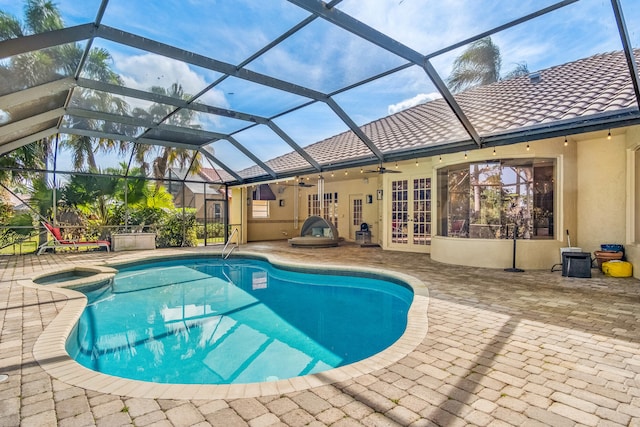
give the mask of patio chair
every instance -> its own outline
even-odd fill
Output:
[[[54,240],[50,240],[43,244],[38,248],[37,255],[39,255],[51,248],[72,248],[77,249],[80,247],[98,247],[96,248],[105,247],[107,252],[110,252],[110,242],[105,240],[87,241],[83,241],[67,240],[63,238],[59,227],[54,227],[46,222],[42,222],[43,225],[52,236]]]

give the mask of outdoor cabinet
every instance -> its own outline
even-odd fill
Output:
[[[115,251],[137,250],[154,249],[156,248],[155,240],[156,238],[156,233],[119,233],[115,234],[112,234],[112,250]]]

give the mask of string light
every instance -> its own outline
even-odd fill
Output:
[[[564,146],[568,146],[568,141],[566,135],[564,141]]]
[[[611,134],[610,130],[609,130],[607,138],[609,140],[611,140]]]

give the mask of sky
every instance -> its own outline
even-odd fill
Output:
[[[307,17],[308,13],[285,0],[167,0],[151,2],[144,0],[109,0],[102,22],[106,25],[235,65],[240,64],[261,48]],[[547,0],[343,0],[336,8],[421,54],[426,55],[554,3]],[[329,94],[361,80],[404,64],[404,60],[320,19],[316,20],[247,65],[247,69]],[[506,74],[519,63],[525,63],[531,72],[604,52],[622,49],[609,0],[580,0],[573,4],[492,36],[502,55],[502,75]],[[416,66],[333,97],[359,126],[441,96],[422,68]],[[113,57],[112,68],[121,75],[126,86],[146,90],[153,86],[169,87],[174,82],[180,83],[186,93],[195,95],[220,77],[219,73],[97,38],[92,46],[106,48]],[[309,101],[301,97],[230,77],[199,98],[199,102],[247,113],[269,117]],[[303,147],[347,130],[347,126],[323,103],[316,103],[273,121]],[[264,161],[290,151],[290,147],[263,125],[234,136]],[[100,4],[99,0],[57,0],[67,26],[93,22]],[[247,126],[247,122],[201,114],[197,120],[202,129],[224,133],[234,132]],[[621,0],[633,45],[640,48],[640,1]],[[227,142],[213,144],[217,156],[237,170],[253,163]],[[463,51],[463,47],[430,58],[442,81],[446,81],[456,57]],[[0,0],[0,10],[22,17],[22,1]]]

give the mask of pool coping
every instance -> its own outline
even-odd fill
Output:
[[[414,297],[408,313],[406,330],[400,338],[384,350],[366,359],[344,366],[317,373],[269,382],[238,384],[169,384],[148,382],[123,378],[105,374],[91,370],[79,364],[68,355],[65,348],[66,339],[72,332],[86,305],[86,296],[68,287],[94,283],[114,274],[114,268],[99,266],[66,268],[47,272],[36,277],[18,281],[23,286],[48,291],[67,297],[66,304],[38,338],[33,348],[34,358],[49,375],[67,384],[98,392],[138,398],[185,399],[216,399],[258,397],[306,390],[311,388],[348,380],[386,368],[413,352],[424,341],[428,328],[428,318],[427,314],[429,301],[428,290],[424,282],[410,275],[389,270],[334,264],[323,265],[294,262],[271,255],[266,255],[248,251],[236,251],[234,257],[248,256],[263,259],[276,266],[309,270],[327,270],[387,276],[408,284],[414,290]],[[62,286],[58,283],[40,285],[33,281],[46,276],[68,272],[75,269],[97,271],[94,276],[78,278]],[[121,265],[167,258],[152,254],[148,256],[136,257],[135,261],[112,261],[107,265]],[[191,252],[182,257],[202,257]],[[207,256],[220,255],[213,253]]]

